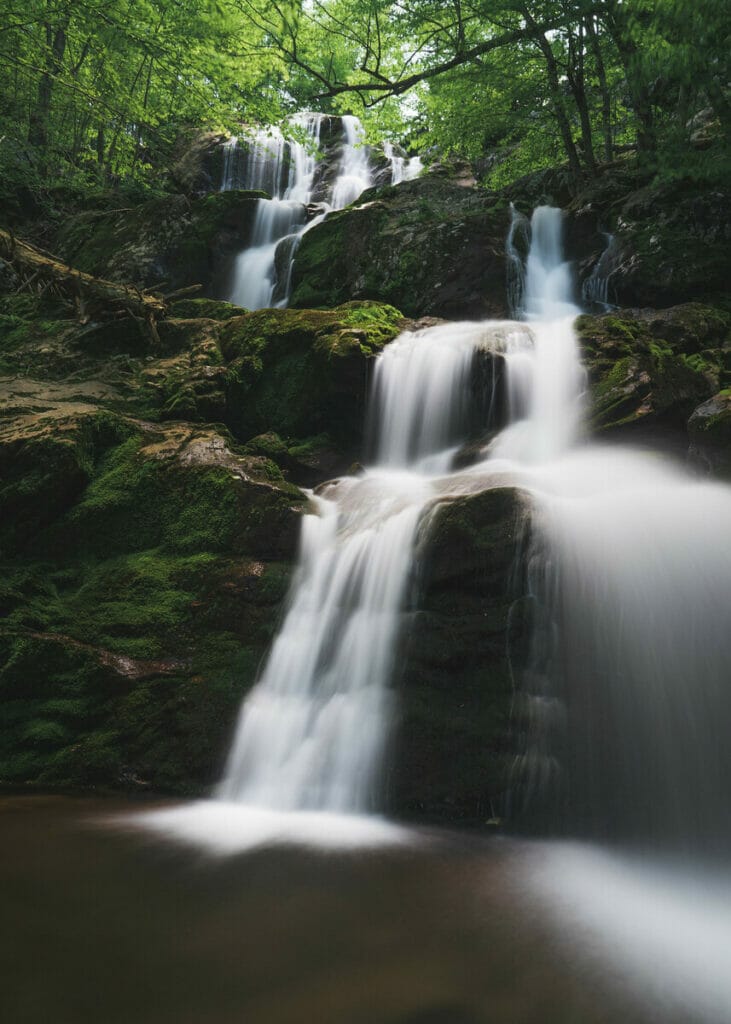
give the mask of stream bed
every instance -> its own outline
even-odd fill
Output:
[[[7,796],[0,801],[3,840],[0,864],[4,1020],[29,1024],[173,1024],[582,1024],[725,1021],[731,1002],[724,964],[731,948],[731,917],[720,900],[702,899],[699,890],[681,893],[676,908],[668,876],[638,869],[633,876],[611,854],[577,844],[533,842],[424,829],[395,829],[393,840],[367,846],[263,845],[227,856],[138,825],[140,812],[157,814],[162,805],[87,798]]]

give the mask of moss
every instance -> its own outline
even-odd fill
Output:
[[[611,429],[661,421],[681,428],[695,405],[716,391],[725,372],[725,352],[729,330],[729,321],[726,313],[694,302],[666,310],[625,311],[599,317],[583,316],[577,319],[576,328],[589,376],[591,406],[590,421],[595,429]]]
[[[510,724],[513,690],[512,670],[524,628],[513,608],[523,588],[524,500],[519,492],[502,488],[438,505],[422,529],[420,586],[407,640],[399,697],[402,714],[395,740],[395,755],[389,777],[389,789],[396,808],[405,815],[482,824],[499,809],[515,754]]]
[[[263,310],[226,322],[221,330],[221,346],[224,356],[229,362],[226,377],[228,421],[237,436],[247,439],[271,430],[283,436],[299,437],[328,431],[340,445],[354,445],[362,431],[367,385],[367,362],[399,331],[401,316],[395,308],[374,303],[351,303],[333,310]]]
[[[219,772],[221,754],[242,693],[251,685],[289,581],[289,560],[294,554],[302,495],[290,485],[272,486],[272,480],[281,480],[280,468],[260,457],[246,459],[227,448],[225,436],[178,426],[152,431],[106,416],[108,436],[99,444],[103,423],[96,423],[77,456],[85,463],[86,485],[50,523],[38,524],[23,562],[9,560],[2,568],[0,590],[0,780],[75,785],[138,785],[141,781],[178,792],[198,791]]]
[[[102,277],[172,290],[196,283],[212,287],[222,267],[221,258],[231,248],[239,249],[250,233],[258,200],[265,193],[232,191],[224,193],[215,193],[193,200],[181,195],[159,197],[129,209],[83,213],[69,219],[58,238],[61,255],[84,271]]]
[[[171,316],[182,319],[194,319],[205,318],[219,321],[228,320],[247,311],[232,303],[217,299],[201,298],[180,299],[171,305]]]
[[[351,299],[370,299],[389,303],[411,316],[438,315],[456,318],[506,315],[504,249],[507,221],[504,207],[496,206],[494,197],[429,174],[417,180],[362,195],[357,203],[333,215],[304,235],[294,264],[292,307],[332,307]]]

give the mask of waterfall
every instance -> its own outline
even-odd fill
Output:
[[[512,460],[536,501],[533,577],[544,617],[523,697],[529,719],[527,749],[520,767],[531,813],[539,816],[542,828],[615,838],[622,836],[686,846],[729,844],[727,783],[731,773],[731,751],[724,739],[731,731],[731,693],[728,684],[731,649],[731,607],[728,596],[731,574],[731,487],[699,481],[659,456],[632,449],[579,443],[583,376],[572,325],[571,279],[561,255],[559,211],[539,207],[533,214],[522,304],[536,341],[529,359],[506,359],[507,390],[524,396],[525,420],[508,426],[493,443],[491,455]]]
[[[390,683],[409,580],[413,570],[415,536],[424,511],[447,491],[454,495],[474,491],[474,479],[448,473],[454,451],[467,435],[472,405],[471,378],[475,352],[483,351],[505,360],[513,391],[516,368],[524,392],[511,408],[523,418],[506,431],[527,424],[531,459],[539,459],[548,439],[550,452],[570,435],[575,418],[575,396],[562,376],[569,357],[577,359],[570,319],[570,279],[559,257],[555,268],[549,261],[560,255],[561,212],[542,207],[533,215],[533,244],[526,274],[526,306],[537,312],[542,302],[557,319],[545,322],[494,322],[450,324],[403,334],[384,349],[376,364],[369,414],[375,463],[360,477],[347,477],[328,485],[316,499],[316,514],[305,517],[299,565],[284,621],[258,683],[245,702],[219,796],[252,805],[291,810],[363,811],[377,806],[377,779],[390,721]],[[490,486],[490,473],[509,458],[501,444],[485,465],[485,486]],[[551,373],[551,346],[566,350]]]
[[[413,573],[415,536],[425,509],[440,496],[440,476],[447,471],[456,442],[463,436],[472,358],[478,349],[498,353],[531,345],[530,331],[519,324],[473,323],[405,333],[385,348],[377,363],[370,413],[374,435],[375,462],[361,477],[347,477],[329,484],[314,499],[315,511],[304,519],[299,564],[283,622],[257,685],[245,701],[219,796],[251,805],[290,810],[366,811],[378,808],[378,777],[391,718],[391,681],[409,582]]]
[[[285,136],[279,129],[259,130],[241,139],[231,140],[224,148],[223,189],[238,188],[267,191],[272,198],[259,200],[249,245],[236,258],[228,300],[249,309],[288,305],[293,260],[303,234],[322,221],[329,211],[342,209],[373,184],[370,150],[365,143],[362,125],[355,116],[342,116],[343,131],[336,173],[331,183],[324,182],[325,192],[319,213],[308,217],[308,208],[315,197],[318,163],[322,156],[321,137],[323,122],[329,119],[326,114],[306,113],[293,116],[289,123],[307,136],[304,143]]]
[[[390,165],[391,177],[390,185],[397,185],[404,181],[411,181],[420,175],[423,169],[423,164],[419,155],[409,158],[398,153],[396,147],[386,140],[383,144],[384,154]]]
[[[579,311],[573,302],[570,265],[562,259],[562,212],[554,207],[537,207],[528,227],[521,223],[520,215],[514,211],[508,236],[509,262],[523,262],[514,245],[516,230],[524,231],[530,240],[526,263],[515,271],[514,302],[531,325],[535,343],[531,350],[512,353],[506,359],[509,405],[513,412],[512,422],[495,441],[492,450],[494,456],[521,462],[541,462],[561,454],[577,438],[581,416],[581,395],[584,379],[572,322]]]
[[[606,246],[588,278],[584,282],[582,288],[582,299],[591,307],[596,307],[603,312],[608,312],[615,308],[609,301],[609,288],[612,275],[617,268],[618,244],[614,235],[605,233]]]
[[[303,235],[322,221],[329,212],[340,210],[353,202],[374,183],[372,149],[366,144],[364,129],[356,116],[342,115],[342,136],[336,148],[331,141],[325,148],[322,142],[322,129],[329,116],[309,112],[292,116],[289,123],[306,137],[304,142],[285,136],[279,128],[261,129],[225,143],[221,191],[241,189],[266,191],[272,198],[259,200],[249,245],[236,258],[227,299],[247,309],[286,306],[289,298],[293,263]],[[384,143],[384,153],[390,165],[391,184],[414,179],[424,167],[419,157],[407,158],[397,154],[392,144]],[[324,155],[336,152],[337,157],[335,174],[319,181],[318,167]],[[316,196],[320,211],[312,215],[309,210]]]
[[[520,683],[515,708],[525,741],[513,775],[513,803],[524,823],[537,822],[542,831],[702,846],[729,843],[727,781],[731,774],[731,693],[727,684],[731,651],[731,608],[729,604],[731,487],[697,481],[656,454],[589,442],[582,435],[584,374],[573,329],[574,305],[570,269],[562,258],[562,212],[541,206],[522,228],[531,242],[520,269],[522,321],[445,324],[404,333],[385,347],[375,364],[369,410],[371,465],[359,474],[322,486],[303,524],[300,557],[283,621],[258,682],[244,702],[219,796],[244,806],[288,811],[364,812],[379,807],[379,775],[387,745],[394,698],[391,686],[414,575],[417,538],[435,504],[508,483],[532,494],[532,545],[527,575],[536,612],[531,655]],[[500,408],[508,418],[476,465],[453,471],[453,454],[471,431],[476,411],[475,360],[484,354],[502,364]],[[479,405],[485,425],[493,414]]]

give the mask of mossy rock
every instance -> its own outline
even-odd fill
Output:
[[[248,311],[232,303],[220,299],[200,298],[179,299],[172,303],[170,314],[174,318],[187,320],[200,318],[224,321],[243,314]]]
[[[691,441],[691,453],[696,463],[713,473],[731,478],[731,387],[727,387],[709,399],[694,410],[688,421],[688,431]]]
[[[195,199],[181,195],[165,196],[128,209],[82,213],[72,219],[60,233],[57,242],[60,254],[79,269],[99,277],[149,288],[158,287],[170,292],[194,284],[201,284],[208,294],[214,295],[226,277],[234,255],[248,244],[259,198],[265,197],[264,193],[231,191],[214,193]]]
[[[307,502],[270,459],[239,452],[225,428],[177,423],[154,425],[98,409],[58,404],[54,409],[17,417],[0,429],[0,462],[2,466],[0,625],[0,781],[133,788],[145,785],[174,792],[199,793],[217,777],[239,702],[252,683],[277,621],[298,539],[299,521]]]
[[[601,431],[663,425],[682,430],[694,406],[717,391],[726,374],[726,355],[731,319],[725,312],[695,302],[664,310],[626,310],[600,316],[580,316],[575,324],[588,374],[590,430]]]
[[[419,550],[421,568],[416,605],[406,629],[404,665],[398,685],[399,716],[389,761],[388,788],[392,809],[401,816],[484,826],[488,819],[503,812],[510,766],[517,752],[511,721],[513,694],[512,662],[517,663],[526,633],[518,608],[525,589],[523,556],[527,550],[527,499],[519,490],[500,488],[437,505],[422,527]]]
[[[382,303],[348,303],[332,311],[264,309],[224,323],[219,342],[227,365],[227,421],[236,435],[244,440],[272,430],[284,437],[302,438],[327,432],[337,445],[346,448],[356,446],[362,434],[370,363],[386,342],[396,336],[404,321],[399,311]]]
[[[409,182],[364,193],[355,204],[333,215],[304,235],[293,266],[293,307],[333,307],[351,299],[372,299],[392,304],[409,316],[435,315],[455,318],[489,316],[506,316],[504,241],[508,225],[507,208],[483,191],[428,174]]]

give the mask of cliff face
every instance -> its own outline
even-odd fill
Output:
[[[506,317],[505,238],[510,213],[507,198],[434,174],[368,195],[305,235],[295,266],[294,305],[301,308],[247,312],[219,300],[222,266],[248,238],[256,197],[240,193],[160,199],[130,210],[80,217],[55,239],[66,261],[90,273],[165,291],[201,283],[203,297],[175,300],[153,334],[129,315],[79,322],[78,311],[24,284],[8,263],[0,266],[0,781],[202,792],[218,777],[241,698],[251,685],[280,617],[308,498],[301,490],[344,472],[362,458],[365,405],[372,358],[414,317]],[[579,317],[577,328],[587,372],[590,430],[667,444],[702,472],[728,473],[731,465],[729,319],[719,268],[728,257],[728,229],[713,221],[714,197],[654,190],[616,170],[581,196],[561,195],[562,178],[526,180],[512,190],[519,208],[547,198],[567,204],[567,243],[583,279],[591,275],[606,243],[600,229],[617,230],[619,255],[610,268],[609,300],[638,307]],[[421,577],[405,623],[399,716],[386,775],[390,809],[408,816],[482,822],[498,813],[515,747],[510,660],[523,643],[521,554],[525,549],[526,500],[519,492],[503,489],[439,505],[421,529]]]

